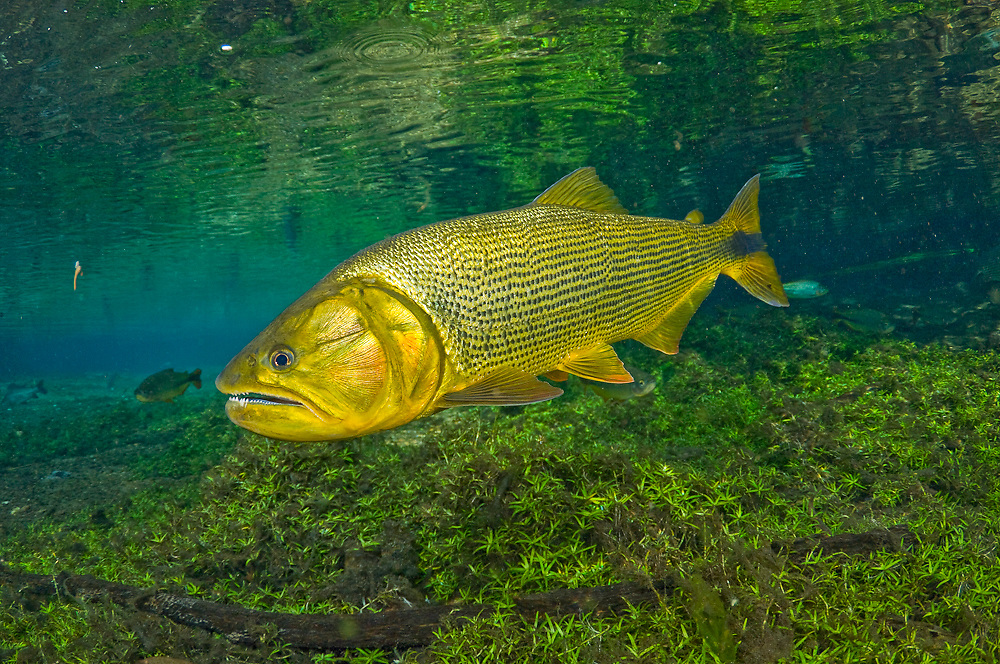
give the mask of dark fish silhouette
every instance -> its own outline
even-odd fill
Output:
[[[172,369],[166,369],[145,378],[135,391],[135,395],[138,400],[144,402],[160,401],[173,403],[173,399],[184,393],[188,386],[192,384],[197,388],[201,389],[201,368],[190,373],[184,372],[178,372]]]
[[[38,398],[38,394],[47,394],[47,391],[43,384],[43,380],[39,380],[34,386],[24,386],[12,384],[8,386],[0,405],[10,406],[22,404],[33,398]]]

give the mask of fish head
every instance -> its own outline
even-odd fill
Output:
[[[584,384],[589,387],[597,394],[607,401],[617,401],[621,402],[646,396],[652,393],[657,385],[655,377],[637,368],[625,365],[626,370],[633,376],[633,381],[629,383],[608,383],[590,380],[583,380]]]
[[[788,297],[798,299],[805,299],[822,297],[829,292],[827,288],[818,282],[811,280],[798,280],[782,284]]]
[[[817,282],[813,282],[814,285],[811,293],[813,297],[821,297],[829,293],[829,289]]]
[[[653,392],[656,386],[656,381],[655,377],[645,372],[632,368],[628,368],[634,379],[631,385],[632,396],[635,398],[646,396]]]
[[[440,338],[426,313],[406,297],[390,288],[354,279],[346,284],[319,284],[293,303],[232,359],[215,381],[219,390],[230,395],[225,411],[234,423],[268,437],[293,441],[316,441],[348,438],[394,427],[426,414],[436,396],[444,369]]]

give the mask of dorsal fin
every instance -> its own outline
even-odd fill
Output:
[[[597,212],[609,213],[628,214],[626,209],[620,204],[614,193],[610,188],[600,181],[593,167],[582,167],[564,177],[547,189],[532,201],[531,205],[558,205],[574,207]]]

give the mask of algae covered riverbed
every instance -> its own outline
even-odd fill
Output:
[[[995,562],[1000,466],[996,450],[1000,361],[991,351],[865,335],[820,316],[749,309],[706,316],[687,332],[688,350],[665,360],[637,346],[625,349],[626,360],[655,370],[660,384],[650,397],[608,404],[576,385],[564,399],[525,408],[453,410],[386,434],[333,444],[286,444],[244,433],[226,422],[216,396],[148,411],[125,403],[50,421],[47,435],[81,443],[77,454],[59,455],[66,477],[54,477],[41,426],[23,434],[4,430],[5,442],[30,436],[20,458],[9,459],[0,479],[8,501],[1,516],[4,570],[45,575],[72,574],[235,606],[291,614],[405,612],[432,606],[490,606],[479,617],[444,619],[421,647],[320,651],[288,646],[274,629],[256,632],[257,648],[113,602],[33,593],[5,584],[0,625],[7,661],[129,662],[160,654],[200,662],[413,661],[741,661],[992,661],[1000,630],[996,602],[1000,572]],[[517,598],[622,583],[662,590],[653,600],[608,611],[598,603],[571,613],[519,613]],[[117,420],[135,437],[127,442],[114,436]]]

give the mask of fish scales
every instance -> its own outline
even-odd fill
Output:
[[[557,363],[568,349],[634,337],[656,325],[669,307],[707,275],[715,275],[738,258],[723,228],[656,218],[591,213],[567,206],[537,205],[523,208],[450,220],[408,231],[367,248],[341,265],[330,277],[336,281],[358,278],[379,278],[400,291],[426,310],[439,330],[447,355],[462,376],[484,375],[497,368],[511,366],[537,375]]]
[[[290,305],[233,359],[215,381],[219,390],[229,395],[225,410],[233,422],[264,435],[287,440],[310,441],[341,439],[393,428],[448,407],[467,405],[521,405],[558,397],[563,390],[537,378],[540,374],[558,383],[571,375],[605,384],[633,384],[626,394],[643,391],[609,344],[629,337],[666,353],[676,353],[683,330],[722,272],[730,276],[754,296],[774,306],[787,306],[788,300],[761,236],[757,208],[758,177],[750,178],[721,219],[710,225],[696,209],[681,221],[628,215],[592,168],[582,168],[562,179],[524,207],[439,222],[394,236],[353,255]]]

